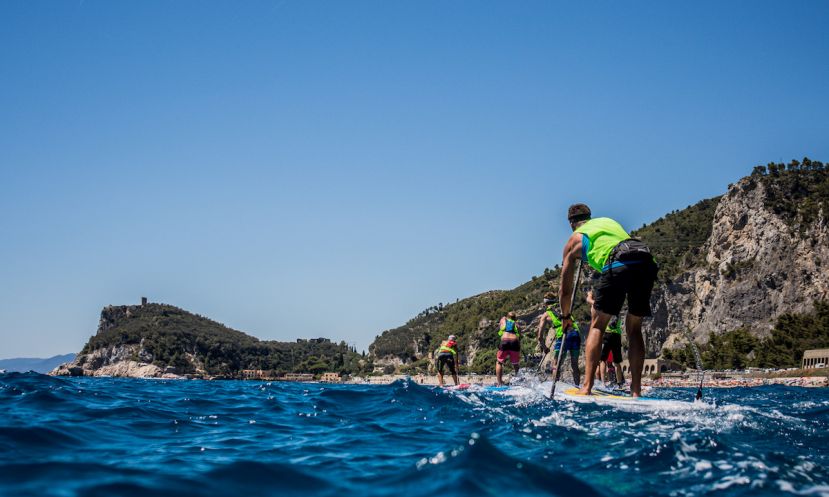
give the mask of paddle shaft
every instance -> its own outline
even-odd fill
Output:
[[[556,371],[552,382],[550,399],[554,399],[554,395],[557,382],[560,378],[562,362],[565,350],[564,349],[567,330],[563,329],[562,325],[562,331],[561,344],[558,357],[556,361]],[[582,266],[582,262],[579,261],[577,268],[571,296],[571,306],[570,313],[572,318],[572,313],[575,306],[575,298],[579,282]],[[555,335],[554,333],[553,348],[555,348]]]

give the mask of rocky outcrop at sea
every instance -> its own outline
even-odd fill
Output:
[[[125,345],[96,350],[87,354],[79,354],[73,361],[60,365],[49,373],[54,376],[78,376],[111,377],[153,378],[167,378],[172,379],[181,377],[172,371],[147,362],[133,359],[147,355],[138,345]]]

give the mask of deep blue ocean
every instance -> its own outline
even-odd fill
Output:
[[[566,496],[735,495],[829,495],[829,390],[777,386],[706,390],[704,404],[661,409],[642,405],[614,407],[547,399],[539,392],[448,391],[404,381],[385,386],[217,381],[171,381],[97,378],[64,379],[35,374],[0,374],[0,496],[263,496],[267,495],[338,496],[562,495]],[[680,400],[691,400],[695,391],[685,389],[653,390],[652,396]]]

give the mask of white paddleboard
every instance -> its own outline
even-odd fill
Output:
[[[583,395],[579,393],[579,388],[573,385],[559,382],[556,389],[555,395],[556,399],[572,401],[582,403],[591,403],[618,406],[630,406],[638,408],[653,409],[677,409],[700,408],[710,407],[710,405],[700,402],[663,399],[645,396],[635,397],[630,395],[609,393],[598,390],[594,388],[591,395]]]

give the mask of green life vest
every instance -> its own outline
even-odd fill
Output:
[[[555,334],[555,340],[560,340],[563,336],[563,323],[559,317],[553,312],[552,308],[548,307],[546,311],[547,315],[550,317]],[[578,323],[573,319],[573,327],[578,329]]]
[[[562,322],[558,316],[553,312],[552,308],[548,307],[546,313],[549,317],[552,323],[553,328],[555,331],[555,338],[556,340],[560,339],[563,334],[562,326]]]
[[[586,221],[573,232],[583,234],[582,245],[582,260],[587,261],[591,267],[598,271],[603,271],[612,250],[621,242],[630,238],[630,235],[624,230],[620,224],[609,218],[596,218]]]
[[[615,333],[621,335],[623,331],[622,319],[617,318],[616,320],[615,318],[615,326],[613,326],[613,322],[609,325],[606,331],[606,332],[611,333]]]
[[[437,354],[444,353],[450,353],[454,355],[452,356],[457,356],[456,346],[456,342],[442,341],[439,349]],[[452,344],[450,347],[450,343]]]
[[[505,333],[511,333],[515,334],[517,338],[520,338],[520,335],[518,331],[518,327],[517,323],[513,320],[509,319],[505,319],[503,325],[500,329],[498,334],[500,338]]]

